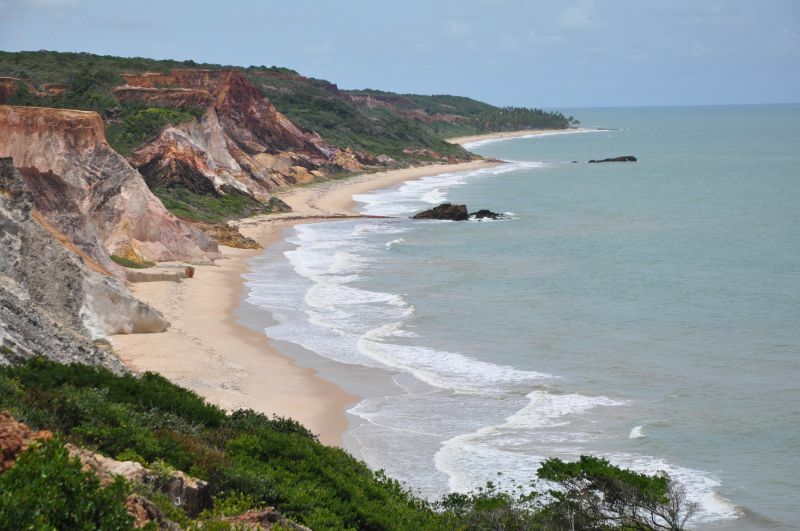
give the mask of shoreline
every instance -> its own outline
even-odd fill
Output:
[[[444,139],[448,142],[455,144],[463,145],[475,142],[492,141],[507,139],[537,136],[557,133],[558,134],[580,132],[584,132],[588,130],[581,128],[575,129],[570,128],[566,129],[546,129],[524,130],[481,134],[456,137]]]
[[[155,371],[177,384],[192,390],[207,400],[227,410],[250,408],[270,416],[274,414],[295,419],[317,435],[324,444],[341,446],[348,424],[346,410],[360,399],[321,376],[318,371],[299,365],[296,360],[279,351],[267,335],[243,324],[237,313],[244,300],[246,286],[242,276],[250,269],[249,259],[270,251],[270,247],[282,239],[285,229],[296,224],[360,217],[353,209],[355,203],[351,196],[429,176],[495,166],[502,163],[495,161],[480,160],[456,164],[436,164],[370,174],[361,174],[346,179],[293,189],[277,194],[292,207],[294,212],[248,218],[238,221],[240,233],[259,242],[263,249],[247,250],[219,246],[223,257],[213,265],[195,266],[195,277],[181,282],[162,281],[131,284],[131,290],[134,295],[163,313],[172,326],[164,333],[119,335],[110,337],[115,351],[126,366],[134,372]]]

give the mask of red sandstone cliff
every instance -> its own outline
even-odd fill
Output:
[[[217,250],[216,244],[207,236],[172,215],[150,191],[139,173],[107,144],[102,120],[98,114],[91,112],[44,108],[0,106],[0,157],[13,157],[15,166],[21,170],[27,189],[32,193],[36,210],[71,243],[103,267],[112,270],[116,267],[109,259],[110,253],[134,259],[207,261]]]
[[[166,128],[156,139],[138,149],[133,160],[151,187],[178,182],[192,189],[224,193],[227,186],[261,199],[267,198],[272,190],[282,186],[307,182],[331,169],[360,170],[371,159],[329,145],[315,133],[303,131],[277,110],[267,98],[240,73],[235,71],[176,70],[171,73],[122,74],[127,84],[113,91],[120,101],[137,101],[164,106],[206,106],[206,112],[202,117],[191,122]]]

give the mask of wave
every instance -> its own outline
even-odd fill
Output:
[[[436,468],[448,475],[450,491],[467,491],[495,479],[490,474],[499,471],[513,471],[500,482],[506,487],[511,487],[524,476],[526,482],[534,478],[537,470],[546,457],[539,454],[545,445],[552,448],[587,441],[592,435],[579,431],[551,430],[569,425],[575,418],[597,407],[621,406],[625,402],[602,396],[589,396],[578,394],[558,394],[542,390],[535,390],[527,395],[528,404],[505,419],[502,423],[483,427],[473,432],[459,435],[443,442],[434,459]]]
[[[631,430],[628,437],[630,439],[636,439],[643,438],[646,436],[644,432],[644,426],[639,425],[641,426],[636,426],[633,428]]]
[[[666,473],[684,489],[687,500],[698,504],[698,510],[691,520],[692,523],[706,523],[737,518],[742,515],[741,509],[716,491],[721,485],[721,481],[709,473],[672,464],[661,458],[619,453],[604,456],[613,464],[651,475],[662,473]]]
[[[363,282],[380,262],[389,260],[387,250],[400,243],[411,249],[413,231],[423,226],[400,220],[370,220],[296,225],[285,240],[294,247],[283,252],[284,260],[265,261],[248,276],[248,301],[271,311],[278,323],[267,328],[270,337],[290,341],[338,362],[386,369],[405,394],[366,399],[350,410],[379,434],[358,428],[372,434],[371,448],[362,447],[362,455],[374,467],[385,468],[401,479],[408,467],[406,460],[432,459],[443,480],[420,478],[412,472],[404,479],[431,483],[428,492],[441,494],[449,490],[469,490],[495,479],[495,471],[507,471],[506,481],[533,479],[541,462],[550,455],[577,457],[591,440],[604,436],[590,422],[592,410],[622,406],[626,402],[608,397],[556,392],[545,385],[558,379],[553,375],[480,360],[463,354],[429,347],[412,330],[416,309],[402,293],[365,288]],[[402,215],[419,210],[420,204],[445,201],[449,189],[475,178],[542,166],[539,162],[509,162],[494,168],[430,177],[404,184],[397,189],[356,196],[366,214]],[[691,499],[701,504],[699,519],[712,520],[738,516],[737,508],[714,492],[720,481],[700,471],[675,466],[653,457],[625,454],[605,455],[616,464],[649,473],[665,470],[685,487]],[[644,436],[643,427],[635,426],[629,438]],[[423,458],[420,448],[423,438],[429,446]]]
[[[464,393],[493,395],[504,392],[501,387],[512,385],[533,384],[554,376],[537,372],[520,370],[509,366],[480,361],[458,353],[444,351],[418,346],[393,343],[389,338],[406,336],[403,322],[394,322],[373,329],[359,337],[358,346],[361,352],[389,367],[409,372],[421,381],[433,387]]]
[[[621,406],[627,402],[607,397],[576,394],[559,394],[537,389],[528,395],[529,403],[497,425],[486,426],[472,432],[459,435],[443,442],[434,459],[436,468],[447,475],[450,490],[457,492],[469,491],[491,480],[505,488],[515,488],[534,479],[536,471],[545,459],[554,455],[569,460],[577,459],[584,451],[582,447],[598,435],[582,430],[580,424],[583,416],[595,408]],[[698,511],[692,519],[692,523],[704,523],[736,518],[742,514],[739,508],[716,492],[721,483],[716,477],[705,472],[672,464],[661,458],[623,453],[601,455],[613,464],[651,475],[665,472],[683,488],[688,500],[698,504]],[[506,471],[502,477],[494,476],[495,471]]]
[[[276,338],[295,342],[324,356],[350,364],[365,363],[370,366],[408,372],[429,386],[461,393],[494,393],[498,386],[523,384],[529,386],[551,376],[545,374],[477,360],[461,354],[397,342],[397,338],[411,338],[416,336],[405,328],[415,314],[415,309],[401,294],[365,289],[357,285],[363,271],[372,267],[374,260],[365,249],[367,237],[387,233],[379,223],[361,223],[354,225],[322,223],[296,226],[287,241],[296,247],[283,253],[299,281],[295,293],[285,288],[279,290],[267,275],[251,275],[249,284],[251,291],[248,300],[274,311],[274,303],[266,305],[270,294],[289,298],[278,303],[283,316],[278,316],[279,324],[268,329],[268,334]],[[282,275],[281,282],[286,282],[287,275]],[[392,232],[403,232],[391,227]],[[399,243],[403,238],[389,243]]]
[[[412,181],[407,181],[395,189],[385,189],[363,194],[357,194],[352,197],[354,201],[361,204],[360,209],[364,214],[386,216],[406,216],[420,210],[420,203],[436,205],[447,201],[448,192],[451,188],[463,185],[471,179],[494,176],[524,169],[543,167],[545,163],[526,161],[510,161],[494,167],[455,173],[445,173]]]
[[[465,143],[461,146],[468,150],[488,144],[517,139],[525,139],[543,137],[564,135],[597,132],[607,132],[607,129],[578,129],[576,130],[560,131],[542,132],[519,136],[498,138],[487,138]]]

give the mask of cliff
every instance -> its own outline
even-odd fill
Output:
[[[116,267],[108,257],[113,254],[136,260],[183,260],[205,262],[217,252],[216,244],[206,235],[172,215],[150,191],[139,173],[106,143],[102,118],[93,112],[31,107],[0,106],[0,157],[12,157],[24,180],[25,189],[31,193],[37,212],[69,241],[105,269],[114,271]]]
[[[93,342],[110,334],[140,332],[161,332],[169,326],[161,314],[134,298],[122,284],[96,261],[66,240],[34,207],[34,197],[27,189],[22,176],[14,167],[11,158],[0,158],[0,247],[3,251],[0,255],[0,364],[6,364],[37,355],[44,356],[63,363],[78,362],[104,366],[116,372],[124,371],[122,364],[106,345]]]
[[[207,109],[199,119],[165,128],[156,138],[137,149],[132,160],[145,177],[151,188],[182,186],[196,193],[222,195],[237,191],[261,200],[268,200],[271,191],[284,186],[308,182],[333,170],[357,171],[363,169],[365,163],[376,162],[369,157],[340,149],[325,142],[317,134],[301,130],[275,108],[267,98],[239,72],[231,70],[175,70],[171,73],[122,74],[126,84],[113,90],[114,94],[123,104],[142,103],[158,107],[203,106]]]

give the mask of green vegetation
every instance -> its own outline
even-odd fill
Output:
[[[57,440],[49,440],[34,446],[21,454],[14,466],[0,476],[0,529],[31,530],[86,529],[123,530],[131,528],[132,518],[126,511],[124,503],[127,493],[127,487],[124,481],[119,479],[107,486],[101,486],[99,479],[92,473],[82,471],[81,464],[77,458],[71,458],[63,444]]]
[[[95,110],[105,121],[107,142],[120,153],[129,157],[140,146],[157,136],[165,127],[190,121],[203,114],[205,109],[181,107],[160,107],[155,104],[118,100],[113,90],[124,84],[123,73],[166,72],[181,68],[230,69],[242,72],[279,110],[301,127],[316,132],[330,144],[375,156],[386,155],[401,164],[444,160],[468,160],[473,156],[460,146],[445,141],[447,137],[521,129],[545,128],[562,129],[577,122],[560,114],[525,108],[499,108],[470,98],[445,95],[403,95],[373,90],[341,91],[331,82],[306,77],[286,68],[255,66],[245,68],[185,61],[157,60],[43,51],[31,52],[0,52],[0,76],[15,78],[5,104]],[[235,193],[220,195],[213,190],[198,189],[185,185],[166,187],[160,181],[147,182],[170,211],[185,219],[215,223],[242,216],[280,211],[281,204],[261,205],[258,200]]]
[[[127,112],[120,122],[109,123],[106,128],[106,136],[109,143],[120,153],[124,155],[130,155],[139,146],[157,136],[162,129],[166,126],[190,121],[203,113],[199,110],[155,108],[150,107],[136,110],[132,107],[127,107]]]
[[[13,105],[24,105],[97,111],[107,122],[107,137],[109,144],[122,154],[128,155],[139,145],[153,137],[165,126],[188,121],[200,114],[203,110],[182,108],[170,109],[145,107],[141,104],[121,103],[112,92],[113,88],[125,84],[120,72],[168,72],[175,68],[198,67],[193,63],[170,61],[161,61],[139,58],[123,58],[82,53],[38,52],[0,52],[0,75],[20,79],[16,93],[12,93],[7,103]]]
[[[415,160],[420,158],[403,152],[407,148],[420,148],[432,150],[442,155],[465,159],[468,154],[459,146],[450,144],[417,121],[388,108],[370,108],[352,101],[346,93],[339,91],[336,86],[326,81],[251,67],[246,72],[248,79],[261,89],[279,110],[300,126],[316,131],[327,141],[337,146],[348,147],[375,155],[385,154],[399,160]]]
[[[182,187],[159,186],[152,191],[162,202],[167,209],[178,217],[192,221],[199,221],[211,223],[222,223],[228,220],[262,214],[284,212],[289,210],[288,206],[282,201],[276,197],[272,197],[267,203],[263,203],[233,188],[228,189],[224,195],[199,194]]]
[[[276,108],[302,127],[318,132],[327,141],[342,148],[349,147],[376,155],[385,154],[399,160],[425,160],[425,155],[404,153],[404,148],[429,149],[441,155],[463,159],[469,157],[462,147],[445,142],[445,137],[507,130],[535,128],[565,128],[576,122],[558,113],[549,113],[537,109],[499,108],[470,98],[445,95],[403,95],[373,90],[341,91],[331,82],[305,77],[287,68],[259,66],[244,67],[139,58],[125,58],[78,53],[38,52],[0,52],[0,75],[19,78],[18,90],[10,96],[9,104],[83,109],[98,111],[109,123],[108,138],[111,145],[124,154],[129,154],[136,146],[150,138],[166,125],[180,123],[198,114],[198,109],[148,109],[119,102],[111,90],[124,83],[119,73],[166,72],[180,68],[233,69],[241,71],[275,104]],[[65,87],[64,92],[48,94],[46,85]],[[366,96],[373,99],[368,104],[363,101]]]
[[[148,373],[139,378],[132,376],[115,376],[107,370],[77,365],[67,366],[36,359],[19,368],[0,368],[0,406],[30,425],[57,431],[67,440],[110,456],[128,458],[134,455],[150,465],[158,461],[210,482],[216,499],[248,495],[255,505],[273,505],[287,515],[315,529],[395,529],[400,521],[407,529],[427,529],[435,520],[435,514],[396,482],[372,471],[341,449],[321,445],[313,434],[293,420],[275,417],[271,419],[252,411],[240,411],[227,415],[217,407],[206,404],[196,394],[173,385],[157,374]]]
[[[560,487],[549,492],[553,501],[544,508],[542,515],[553,528],[560,529],[573,528],[640,529],[681,530],[696,509],[695,505],[686,501],[683,491],[665,475],[650,476],[615,467],[603,459],[590,456],[581,456],[577,462],[566,463],[558,459],[547,459],[537,472],[538,478],[555,483]]]
[[[550,459],[539,471],[539,477],[550,481],[553,489],[543,495],[521,488],[509,493],[491,485],[468,494],[450,494],[435,504],[418,498],[396,481],[370,469],[343,450],[322,445],[312,433],[293,420],[241,410],[228,414],[156,374],[115,376],[107,370],[79,365],[63,365],[38,359],[17,367],[0,367],[0,407],[33,427],[54,430],[65,440],[120,459],[132,459],[158,470],[178,469],[210,482],[216,507],[200,516],[201,521],[271,505],[293,520],[316,529],[451,529],[455,530],[500,529],[680,529],[686,514],[680,494],[665,477],[640,475],[615,467],[600,459],[585,457],[575,464]],[[80,518],[118,518],[122,487],[99,488],[65,460],[56,446],[47,446],[23,460],[0,478],[0,500],[27,499],[52,509],[51,523],[57,521],[79,492],[88,515]],[[140,486],[133,489],[155,503],[173,520],[186,527],[195,523],[156,492]],[[36,510],[10,513],[16,528],[37,528]],[[33,480],[37,477],[56,478],[55,482]],[[45,469],[50,462],[58,464],[59,470]],[[90,508],[105,508],[101,515]],[[101,498],[108,503],[93,503]]]
[[[572,117],[565,117],[561,112],[547,112],[542,110],[518,107],[498,107],[466,97],[446,95],[426,95],[404,94],[400,95],[388,92],[374,90],[348,91],[351,96],[370,96],[390,103],[399,110],[408,113],[421,110],[430,116],[439,118],[422,122],[421,126],[438,136],[446,138],[491,132],[533,129],[563,129],[578,125],[579,121]]]
[[[121,266],[128,268],[137,269],[141,269],[153,267],[157,264],[151,261],[137,261],[133,260],[120,256],[111,254],[110,256],[111,260]]]

